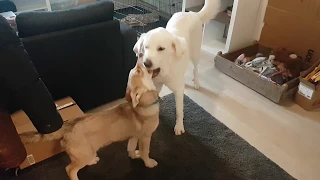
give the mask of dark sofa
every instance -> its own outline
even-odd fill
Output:
[[[51,93],[54,99],[58,99],[66,96],[70,96],[77,102],[81,109],[85,111],[124,96],[129,70],[134,66],[136,59],[132,49],[137,39],[137,34],[133,29],[113,19],[114,4],[110,1],[101,1],[96,3],[64,11],[44,12],[32,12],[22,13],[17,16],[16,21],[20,37],[29,56],[43,81]]]

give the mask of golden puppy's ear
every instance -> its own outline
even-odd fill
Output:
[[[141,35],[139,39],[136,43],[133,49],[134,53],[135,51],[136,57],[140,57],[141,55],[139,54],[143,54],[143,44],[145,36],[145,33],[141,34]]]
[[[132,90],[127,90],[126,96],[126,100],[129,102],[131,102],[134,108],[139,104],[142,93],[140,89],[140,88],[137,87]]]
[[[172,45],[173,51],[174,51],[177,58],[178,59],[180,59],[183,55],[185,52],[187,48],[187,44],[185,39],[180,37],[175,36],[173,40]]]
[[[142,94],[139,102],[139,105],[143,106],[147,106],[153,103],[158,100],[159,96],[159,95],[158,91],[154,90],[149,90],[151,91],[148,91]]]

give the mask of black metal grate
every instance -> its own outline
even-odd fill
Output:
[[[139,15],[143,15],[152,14],[156,16],[158,20],[154,22],[149,23],[145,23],[141,22],[141,25],[131,25],[138,33],[139,34],[147,32],[152,29],[159,27],[165,27],[169,19],[173,14],[182,10],[182,0],[113,0],[113,1],[115,5],[115,12],[114,17],[119,20],[121,20],[127,17],[131,15],[129,14]]]

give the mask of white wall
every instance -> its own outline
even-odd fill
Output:
[[[264,25],[264,19],[266,11],[266,9],[268,4],[268,0],[261,0],[260,2],[259,11],[258,9],[258,14],[256,22],[255,30],[254,31],[253,36],[255,40],[259,40],[260,38],[261,32]]]
[[[253,33],[253,39],[255,40],[259,40],[260,38],[261,32],[264,25],[264,20],[266,9],[268,4],[268,0],[260,0],[260,3],[258,11],[258,15],[256,19],[255,27]],[[204,0],[183,0],[185,4],[185,8],[189,8],[190,7],[199,5],[204,4]],[[227,6],[232,5],[232,1],[234,0],[220,0],[223,1],[222,5],[223,7],[221,8],[225,9],[226,7]]]
[[[185,8],[189,8],[195,6],[201,5],[204,4],[205,0],[184,0],[185,2]]]
[[[201,5],[205,3],[205,0],[184,0],[186,5],[186,8],[189,8],[195,6]],[[221,0],[222,2],[222,8],[221,6],[222,11],[226,9],[227,7],[232,5],[233,4],[233,0]]]
[[[260,5],[260,0],[234,0],[234,6],[231,19],[228,36],[226,46],[226,50],[227,52],[234,51],[252,44],[255,39],[254,39],[253,35],[255,31],[257,18]]]

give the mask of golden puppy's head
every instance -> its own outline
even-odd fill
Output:
[[[158,93],[156,89],[152,80],[152,71],[148,71],[144,66],[142,60],[142,55],[140,55],[137,62],[135,67],[130,71],[128,81],[126,93],[126,101],[131,102],[134,108],[138,105],[143,106],[148,106],[146,105],[151,104],[154,102],[158,99]]]

